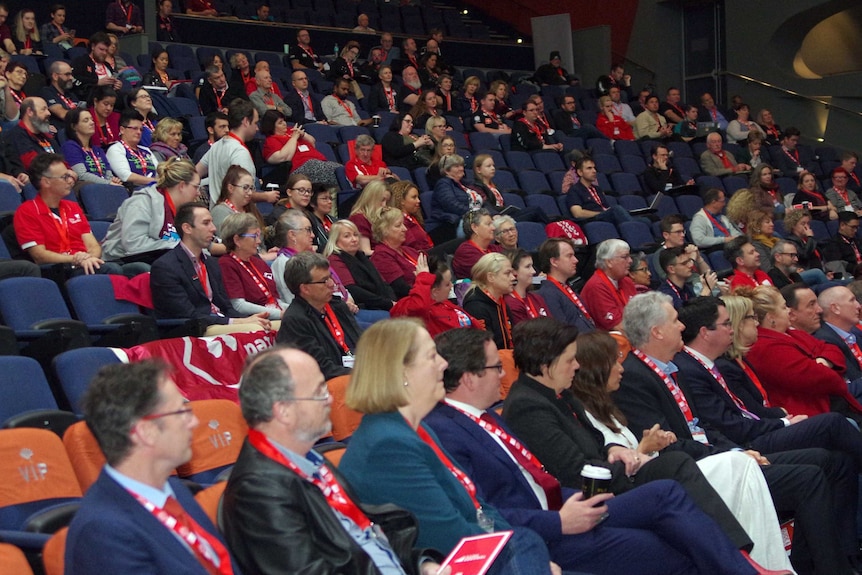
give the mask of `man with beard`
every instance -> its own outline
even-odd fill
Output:
[[[403,96],[400,101],[399,110],[403,113],[409,112],[418,101],[422,93],[421,82],[416,68],[412,66],[407,66],[402,70]]]
[[[51,134],[51,125],[49,120],[51,115],[45,100],[37,96],[23,99],[20,109],[20,119],[17,125],[9,132],[9,137],[13,150],[19,155],[24,168],[29,169],[31,163],[37,155],[55,152],[55,142]]]
[[[63,128],[66,115],[69,111],[78,107],[79,103],[70,91],[74,84],[74,80],[71,65],[61,60],[52,63],[49,68],[50,84],[43,89],[42,96],[47,103],[51,116],[51,124],[59,130]]]
[[[115,72],[106,61],[111,40],[105,32],[97,32],[89,38],[90,52],[77,57],[71,63],[75,80],[75,90],[80,100],[85,100],[90,96],[90,92],[97,86],[109,86],[116,90],[120,90],[123,82],[114,76]]]
[[[773,248],[771,252],[772,266],[767,275],[771,278],[775,287],[779,289],[791,284],[804,281],[799,275],[798,250],[795,244],[791,242],[783,240],[779,240]]]

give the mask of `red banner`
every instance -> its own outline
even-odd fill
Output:
[[[149,358],[160,358],[174,368],[172,376],[183,395],[190,401],[206,399],[228,399],[238,403],[238,385],[246,358],[274,345],[276,335],[275,331],[263,332],[254,332],[230,334],[208,337],[185,337],[160,340],[147,343],[123,350],[127,355],[130,362],[139,361]]]

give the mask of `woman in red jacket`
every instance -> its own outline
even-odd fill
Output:
[[[432,337],[447,330],[462,327],[484,328],[483,322],[472,317],[462,308],[451,302],[449,298],[452,288],[452,272],[443,260],[436,262],[432,261],[430,267],[434,272],[422,272],[417,275],[413,286],[408,295],[398,301],[390,311],[390,317],[415,317],[423,320],[426,328]]]
[[[811,416],[832,411],[837,411],[858,421],[862,421],[862,407],[850,393],[843,376],[845,365],[844,357],[837,347],[817,339],[800,329],[790,329],[789,311],[781,293],[774,286],[759,286],[751,292],[754,312],[759,322],[757,341],[753,344],[746,358],[768,394],[770,401],[785,408],[790,413]]]

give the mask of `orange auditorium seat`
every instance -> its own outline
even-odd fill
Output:
[[[235,463],[248,430],[240,408],[235,402],[224,399],[195,400],[189,403],[200,423],[193,432],[191,460],[177,469],[178,476],[204,484],[215,484],[220,474]]]
[[[347,438],[358,428],[363,414],[346,406],[345,401],[346,392],[350,379],[350,375],[344,375],[333,378],[327,381],[328,388],[332,398],[330,417],[332,424],[332,436],[337,441],[342,441]]]
[[[48,540],[43,549],[42,559],[46,575],[64,575],[64,559],[68,527],[65,527],[58,531]]]
[[[79,421],[68,428],[63,436],[63,442],[68,456],[82,491],[86,492],[97,479],[106,460],[95,438],[87,425],[85,421]]]
[[[218,525],[218,511],[224,491],[226,487],[227,481],[220,481],[198,492],[195,496],[196,501],[203,509],[214,525]]]
[[[0,575],[33,575],[33,572],[24,553],[21,549],[14,545],[6,543],[0,543]]]
[[[513,350],[509,349],[497,350],[505,373],[501,380],[500,393],[500,399],[505,400],[512,385],[516,381],[519,376],[519,371],[515,365],[513,357]]]

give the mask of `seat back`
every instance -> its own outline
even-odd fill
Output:
[[[504,374],[501,379],[500,388],[500,399],[505,400],[512,385],[519,376],[519,371],[515,365],[513,355],[513,350],[509,349],[500,349],[498,352],[501,362],[503,366]]]
[[[140,313],[138,306],[130,302],[116,299],[111,278],[106,275],[99,274],[95,275],[83,275],[72,278],[66,282],[66,288],[74,310],[78,318],[85,323],[90,325],[102,323],[106,319],[112,316],[122,314],[136,314]]]
[[[196,493],[195,499],[215,526],[219,524],[218,517],[223,495],[228,481],[220,481]]]
[[[0,543],[0,572],[4,575],[33,575],[32,569],[23,551],[18,547],[9,543]],[[47,575],[53,575],[50,571]]]
[[[235,463],[248,429],[238,404],[227,399],[196,400],[189,404],[200,423],[193,432],[192,445],[192,456],[189,462],[177,468],[178,475],[200,483],[213,484],[217,476],[227,467]]]
[[[350,437],[354,431],[358,428],[362,418],[362,413],[347,407],[345,400],[346,392],[350,379],[350,375],[345,375],[333,378],[327,381],[327,385],[332,398],[330,417],[332,424],[332,436],[337,441],[342,441]]]
[[[523,222],[516,222],[516,227],[518,231],[518,246],[529,252],[536,251],[538,248],[547,238],[544,226],[542,224],[535,222],[521,221]]]
[[[36,323],[51,319],[72,319],[56,283],[48,279],[30,277],[7,278],[0,283],[0,312],[6,325],[17,331],[29,330]]]
[[[345,444],[338,442],[329,442],[331,443],[326,443],[316,448],[326,459],[328,463],[333,467],[338,467],[342,458],[346,451],[347,446]]]
[[[51,536],[43,548],[42,557],[46,575],[64,575],[65,569],[65,550],[68,527],[64,527]]]
[[[591,221],[586,223],[583,227],[588,239],[591,244],[597,244],[608,239],[620,238],[616,227],[611,222]]]
[[[30,411],[48,409],[57,409],[58,405],[52,393],[48,382],[39,363],[33,358],[22,356],[0,356],[0,372],[4,376],[0,380],[0,424],[11,417]]]
[[[0,430],[0,473],[5,479],[0,484],[0,529],[23,530],[29,518],[35,513],[55,504],[74,501],[82,498],[82,492],[62,442],[58,436],[47,430],[30,428]]]
[[[539,170],[546,174],[555,171],[565,171],[566,167],[559,153],[551,151],[544,151],[540,152],[537,152],[532,155],[533,162],[538,170]]]
[[[106,461],[105,457],[94,436],[85,421],[79,421],[69,427],[64,434],[62,440],[75,476],[82,491],[86,492],[97,479]]]
[[[80,416],[83,415],[81,408],[81,400],[90,382],[102,366],[121,362],[112,349],[100,347],[86,347],[66,351],[56,356],[53,360],[53,368],[65,396],[74,413]]]

